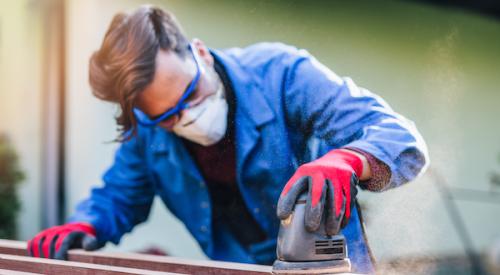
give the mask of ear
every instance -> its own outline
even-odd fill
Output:
[[[213,57],[210,53],[204,42],[199,39],[195,38],[194,38],[192,42],[192,45],[196,48],[192,50],[196,50],[199,56],[207,65],[212,66],[213,66],[214,62]]]

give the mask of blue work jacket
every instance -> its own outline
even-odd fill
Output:
[[[207,186],[198,168],[179,137],[159,127],[148,128],[139,126],[137,135],[122,144],[116,152],[114,164],[103,176],[104,186],[93,189],[89,198],[80,203],[70,220],[88,222],[94,226],[99,240],[103,242],[108,241],[118,244],[123,234],[131,231],[135,225],[147,219],[154,196],[158,195],[173,214],[181,220],[209,258],[219,260],[269,264],[276,258],[276,239],[279,227],[279,221],[276,215],[276,206],[281,190],[299,165],[317,158],[333,149],[346,146],[357,148],[370,154],[387,165],[391,172],[390,183],[383,190],[398,186],[416,177],[426,164],[427,150],[424,142],[411,121],[394,112],[380,97],[358,86],[349,78],[341,78],[320,63],[306,51],[278,43],[260,43],[244,48],[233,48],[221,51],[211,50],[212,55],[224,67],[233,86],[236,103],[235,116],[235,132],[237,183],[248,210],[268,236],[268,240],[245,248],[240,245],[224,224],[213,224],[211,217],[211,205]],[[363,237],[358,211],[354,209],[349,224],[342,231],[347,240],[349,257],[355,270],[359,272],[369,272],[373,270],[366,241]]]

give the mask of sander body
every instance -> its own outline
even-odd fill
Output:
[[[306,194],[302,194],[295,204],[293,212],[286,220],[282,220],[279,231],[277,243],[277,259],[273,265],[273,274],[326,274],[345,273],[351,271],[351,266],[347,251],[346,241],[344,236],[339,234],[331,236],[326,235],[323,220],[317,231],[313,232],[307,231],[304,225],[304,217],[306,201]]]

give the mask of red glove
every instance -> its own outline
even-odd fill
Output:
[[[28,251],[31,256],[37,257],[66,260],[67,258],[67,250],[74,248],[83,248],[86,250],[95,250],[101,247],[96,238],[95,229],[90,224],[77,222],[49,228],[41,232],[28,242]]]
[[[277,212],[278,217],[283,220],[287,218],[292,212],[297,199],[302,192],[308,189],[308,195],[305,212],[305,226],[307,230],[313,232],[318,230],[323,214],[324,209],[326,208],[326,216],[325,227],[327,235],[335,235],[340,231],[340,227],[345,227],[350,216],[350,211],[354,201],[353,199],[357,193],[356,185],[363,169],[362,160],[357,156],[344,150],[332,150],[324,156],[314,161],[300,166],[285,186],[278,201]]]

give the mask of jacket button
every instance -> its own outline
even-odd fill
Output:
[[[260,211],[260,209],[259,208],[255,208],[253,209],[254,213],[259,213]]]
[[[201,181],[199,183],[200,188],[205,188],[205,182]]]
[[[203,226],[200,227],[200,231],[203,232],[207,232],[208,228],[207,227],[203,225]]]
[[[204,201],[200,203],[200,207],[204,209],[207,208],[208,208],[209,205],[208,202]]]

